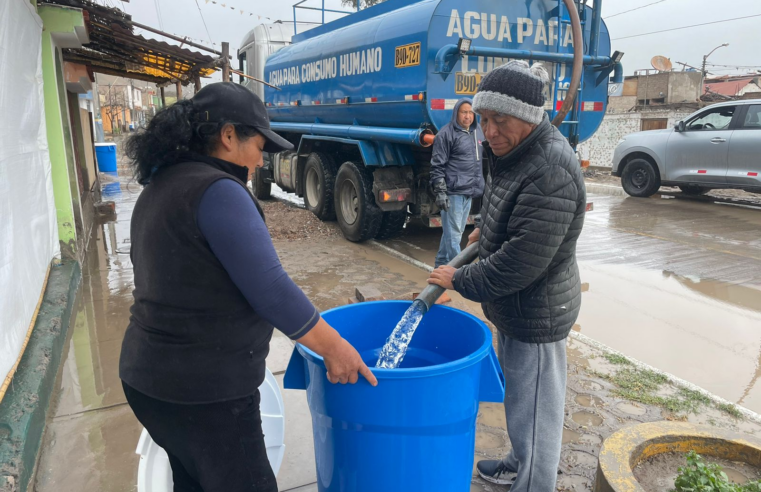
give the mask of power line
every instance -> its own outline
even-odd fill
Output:
[[[207,34],[209,41],[213,46],[213,42],[207,26],[202,12],[198,3],[198,0],[195,0],[196,5],[200,15]]]
[[[614,14],[605,17],[606,20],[614,17],[618,16],[635,11],[649,7],[653,5],[659,4],[664,2],[667,0],[661,0],[648,4],[635,8]]]
[[[744,68],[761,68],[761,65],[744,65],[722,64],[717,64],[707,63],[707,65],[717,67],[723,67]]]
[[[162,31],[164,30],[161,12],[159,4],[159,0],[154,0],[154,3],[158,18],[159,24],[160,27]]]
[[[614,38],[613,41],[638,37],[680,30],[697,27],[716,24],[723,23],[757,17],[761,17],[761,14],[755,14],[753,15],[745,16],[736,18],[728,19],[693,25],[674,28],[651,32],[621,37],[619,38]]]

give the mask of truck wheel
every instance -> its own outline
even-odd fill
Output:
[[[334,161],[328,155],[321,153],[311,153],[308,157],[304,171],[305,182],[304,187],[304,200],[306,208],[318,218],[323,221],[335,220],[336,216],[335,212],[333,195],[335,186],[336,168]]]
[[[375,237],[379,230],[383,215],[380,209],[376,206],[372,188],[373,178],[371,173],[362,165],[350,161],[344,163],[340,168],[336,178],[334,200],[336,214],[340,228],[347,239],[354,242],[361,242]]]
[[[403,210],[404,211],[384,212],[383,215],[379,231],[375,237],[377,239],[389,239],[397,236],[403,230],[407,217],[407,212]]]
[[[697,196],[704,195],[712,189],[694,185],[682,185],[678,187],[684,194],[692,196]]]
[[[257,168],[254,173],[251,180],[251,188],[254,195],[257,199],[262,200],[268,200],[271,196],[271,183],[265,182],[261,175],[261,169]]]
[[[650,161],[639,158],[631,161],[625,166],[621,180],[625,192],[631,196],[636,197],[649,197],[656,193],[660,187],[661,183],[660,177],[657,172],[654,165]]]

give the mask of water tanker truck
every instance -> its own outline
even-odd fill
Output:
[[[293,23],[262,24],[249,33],[238,54],[243,72],[271,85],[253,82],[248,86],[261,96],[266,105],[274,130],[294,144],[296,150],[268,155],[252,182],[255,196],[267,199],[272,183],[304,198],[305,206],[321,220],[337,219],[344,236],[351,241],[390,237],[400,232],[407,220],[421,220],[432,227],[441,223],[429,181],[431,150],[437,131],[449,122],[457,99],[474,96],[482,75],[514,58],[543,64],[552,77],[546,91],[546,112],[574,146],[592,136],[601,124],[610,94],[622,88],[623,72],[620,53],[611,54],[610,36],[601,16],[602,0],[595,0],[593,8],[583,0],[390,0],[296,34]],[[472,212],[479,212],[476,200]]]

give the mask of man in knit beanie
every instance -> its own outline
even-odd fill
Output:
[[[489,170],[483,201],[481,222],[469,239],[479,244],[480,261],[457,270],[444,265],[433,272],[428,282],[458,291],[465,298],[482,303],[485,315],[499,329],[498,352],[506,382],[505,411],[512,451],[501,460],[482,460],[477,465],[479,475],[490,483],[512,484],[511,492],[553,492],[555,488],[561,450],[566,386],[566,339],[579,314],[581,293],[575,250],[582,229],[586,204],[586,193],[580,165],[568,140],[550,123],[544,108],[544,90],[548,80],[547,72],[539,65],[530,66],[524,61],[512,61],[485,75],[474,99],[473,110],[481,116],[481,126],[486,139],[484,154]]]

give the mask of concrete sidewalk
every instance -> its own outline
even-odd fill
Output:
[[[133,279],[129,255],[129,219],[140,187],[122,180],[120,187],[112,188],[112,199],[117,201],[118,221],[98,227],[83,269],[83,286],[77,299],[76,310],[45,438],[35,484],[38,492],[136,491],[138,456],[134,453],[141,429],[125,401],[118,376],[118,359],[123,334],[128,321]],[[730,407],[720,408],[710,400],[673,385],[666,380],[630,365],[624,358],[606,355],[603,350],[575,340],[569,342],[569,373],[563,455],[558,486],[559,490],[591,490],[601,441],[620,427],[632,423],[668,419],[688,420],[753,433],[761,432],[759,425],[742,417]],[[310,238],[274,241],[284,267],[321,311],[345,304],[357,285],[373,284],[389,300],[416,291],[426,284],[427,273],[366,244],[355,244],[336,237]],[[286,416],[286,456],[277,480],[281,490],[317,491],[310,418],[304,392],[283,390]],[[479,412],[476,459],[501,457],[509,448],[502,404],[483,404]],[[267,365],[281,383],[294,344],[276,331]],[[452,306],[482,316],[480,307],[453,294]],[[651,392],[631,391],[623,387],[630,379],[649,381]],[[471,491],[505,491],[474,478]]]

